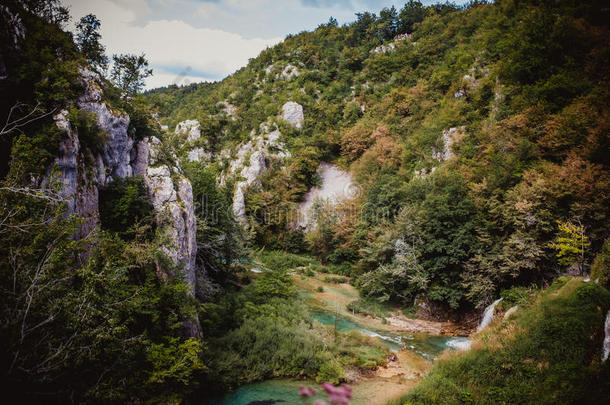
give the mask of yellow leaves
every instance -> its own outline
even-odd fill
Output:
[[[579,222],[575,224],[569,221],[565,222],[557,221],[558,227],[558,234],[554,241],[549,243],[549,246],[557,251],[558,264],[567,266],[577,262],[582,273],[582,267],[584,260],[584,252],[591,245],[585,233],[584,226]]]

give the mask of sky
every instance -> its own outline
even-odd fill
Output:
[[[63,0],[64,5],[69,6],[74,24],[85,14],[94,13],[101,21],[102,42],[109,56],[122,53],[145,54],[154,73],[146,82],[147,89],[175,84],[183,85],[195,82],[220,80],[246,65],[249,59],[255,57],[267,47],[275,45],[291,33],[295,34],[304,30],[312,30],[332,16],[341,24],[354,21],[356,12],[368,11],[378,13],[382,8],[393,6],[400,9],[406,1],[377,0]]]

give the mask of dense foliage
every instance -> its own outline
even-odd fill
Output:
[[[318,381],[330,381],[336,384],[343,379],[347,368],[374,369],[386,362],[388,349],[374,339],[357,333],[347,334],[339,333],[314,323],[302,298],[297,294],[292,277],[288,273],[288,269],[281,265],[276,269],[270,270],[277,262],[294,265],[295,257],[274,253],[263,256],[265,268],[256,279],[236,292],[225,294],[217,301],[204,304],[200,317],[207,340],[205,355],[209,369],[203,386],[212,391],[258,380],[285,376],[314,378]],[[299,263],[309,262],[305,259],[297,259]]]
[[[350,311],[385,317],[388,305],[401,304],[415,314],[422,302],[440,314],[480,309],[499,295],[525,309],[483,336],[478,350],[440,363],[425,384],[406,399],[413,402],[521,402],[525,399],[580,401],[588,391],[607,394],[608,369],[596,360],[602,314],[610,307],[608,293],[599,285],[560,281],[534,303],[526,286],[543,284],[564,272],[586,273],[607,288],[610,278],[610,220],[608,44],[609,20],[603,1],[475,1],[462,8],[448,3],[426,6],[412,0],[401,7],[357,14],[354,23],[339,26],[333,18],[313,31],[290,35],[221,82],[167,87],[139,95],[145,77],[152,73],[143,55],[114,55],[109,80],[99,79],[108,109],[130,115],[129,134],[135,142],[154,135],[159,139],[156,163],[175,167],[191,181],[197,224],[197,289],[193,294],[166,253],[164,234],[158,231],[145,184],[140,178],[116,179],[99,193],[100,228],[78,239],[83,218],[69,214],[52,166],[65,135],[52,118],[63,109],[81,147],[78,164],[92,169],[108,141],[92,114],[79,109],[76,100],[83,92],[82,68],[106,71],[108,59],[99,41],[100,21],[92,14],[79,21],[76,38],[64,30],[70,14],[57,0],[8,0],[0,10],[0,20],[23,25],[23,36],[0,25],[0,122],[8,123],[0,131],[0,330],[2,375],[10,391],[27,402],[92,403],[178,402],[200,385],[207,390],[228,388],[247,382],[279,376],[300,376],[339,383],[349,368],[372,369],[385,362],[387,350],[360,334],[341,334],[315,324],[294,287],[292,271],[337,273],[323,279],[329,283],[353,282],[365,297],[348,303]],[[246,220],[240,224],[231,209],[236,179],[225,175],[237,148],[263,132],[261,124],[277,125],[289,156],[265,160],[266,172],[245,190]],[[359,186],[353,201],[335,207],[317,202],[314,230],[293,226],[290,214],[319,179],[315,171],[322,161],[350,170]],[[289,100],[302,104],[306,118],[300,131],[278,118],[281,106]],[[191,142],[172,131],[161,131],[157,119],[171,128],[185,119],[198,119],[202,137]],[[185,330],[198,317],[206,340],[188,336]],[[205,148],[206,156],[196,163],[186,158],[190,146]]]
[[[426,6],[411,0],[401,10],[385,9],[378,14],[360,13],[354,23],[339,27],[334,19],[312,31],[293,35],[251,60],[248,65],[220,83],[173,86],[147,93],[147,97],[160,109],[161,119],[171,127],[186,119],[198,119],[210,152],[220,155],[249,139],[268,118],[278,121],[283,140],[293,155],[282,163],[271,161],[259,187],[250,187],[245,194],[251,242],[262,247],[300,252],[305,248],[325,262],[347,265],[364,294],[409,305],[422,299],[447,309],[482,307],[491,301],[503,287],[547,280],[574,266],[587,273],[609,232],[608,123],[608,19],[602,2],[500,0],[490,4],[475,1],[461,8],[449,4]],[[283,213],[293,210],[307,189],[316,183],[315,167],[322,161],[331,161],[352,171],[362,190],[353,203],[362,210],[353,216],[345,207],[321,208],[316,230],[306,235],[290,226],[288,216],[272,215],[273,221],[262,220],[264,212]],[[588,242],[579,256],[558,260],[553,243],[562,231],[557,223],[580,225]],[[302,104],[305,115],[304,129],[298,131],[276,119],[281,105],[288,100]],[[222,111],[226,101],[236,107],[233,120]],[[219,156],[214,167],[218,176],[227,164]]]
[[[449,356],[437,362],[425,381],[396,403],[412,405],[419,404],[496,404],[519,403],[553,404],[560,403],[604,403],[610,394],[610,367],[607,362],[602,363],[600,350],[604,334],[602,328],[605,315],[610,307],[610,295],[608,291],[594,284],[583,284],[580,280],[558,279],[545,293],[519,301],[519,310],[507,320],[500,321],[481,336],[469,353]]]
[[[93,155],[103,153],[107,140],[94,114],[79,109],[75,100],[83,93],[80,71],[102,61],[96,31],[100,23],[93,15],[82,21],[77,46],[63,26],[70,16],[57,0],[4,1],[0,13],[0,61],[3,69],[0,81],[0,117],[5,126],[1,129],[0,210],[0,377],[4,383],[6,397],[22,403],[123,403],[149,401],[176,402],[195,389],[204,367],[201,341],[185,333],[185,324],[196,317],[198,305],[179,269],[165,254],[162,235],[156,235],[152,208],[142,178],[132,178],[111,182],[99,195],[101,228],[82,234],[83,219],[68,209],[68,199],[64,192],[53,163],[67,134],[56,125],[52,117],[63,109],[80,146],[78,162],[84,170],[80,182],[88,181],[94,166]],[[121,99],[119,90],[102,79],[105,101],[110,108],[132,115],[130,133],[136,139],[156,133],[149,108],[141,98]]]

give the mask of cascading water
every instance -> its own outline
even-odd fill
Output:
[[[610,354],[610,311],[608,311],[605,322],[605,336],[603,344],[602,357],[602,361],[606,361],[608,358]]]
[[[477,333],[480,332],[487,327],[492,320],[493,320],[495,308],[497,304],[501,301],[502,301],[502,298],[499,298],[487,307],[484,312],[483,318],[480,324],[477,329]]]

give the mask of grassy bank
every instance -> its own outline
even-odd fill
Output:
[[[294,284],[293,277],[287,273],[295,267],[307,265],[312,261],[306,257],[273,252],[257,255],[256,260],[264,266],[263,272],[254,276],[254,280],[248,283],[249,275],[241,280],[245,284],[238,290],[223,294],[217,302],[204,304],[199,316],[207,339],[206,355],[209,364],[203,387],[212,390],[224,390],[255,381],[279,377],[311,378],[321,382],[328,381],[335,383],[342,381],[349,370],[373,370],[385,363],[390,350],[375,339],[355,332],[341,333],[314,322],[301,295]]]
[[[583,283],[581,279],[560,278],[550,287],[533,300],[524,300],[518,311],[507,320],[498,321],[475,339],[472,350],[466,353],[446,354],[443,359],[437,362],[423,383],[398,400],[389,404],[506,404],[527,403],[546,404],[569,403],[603,403],[610,395],[610,365],[601,363],[601,350],[604,333],[603,329],[605,316],[610,306],[610,292],[594,283]]]

